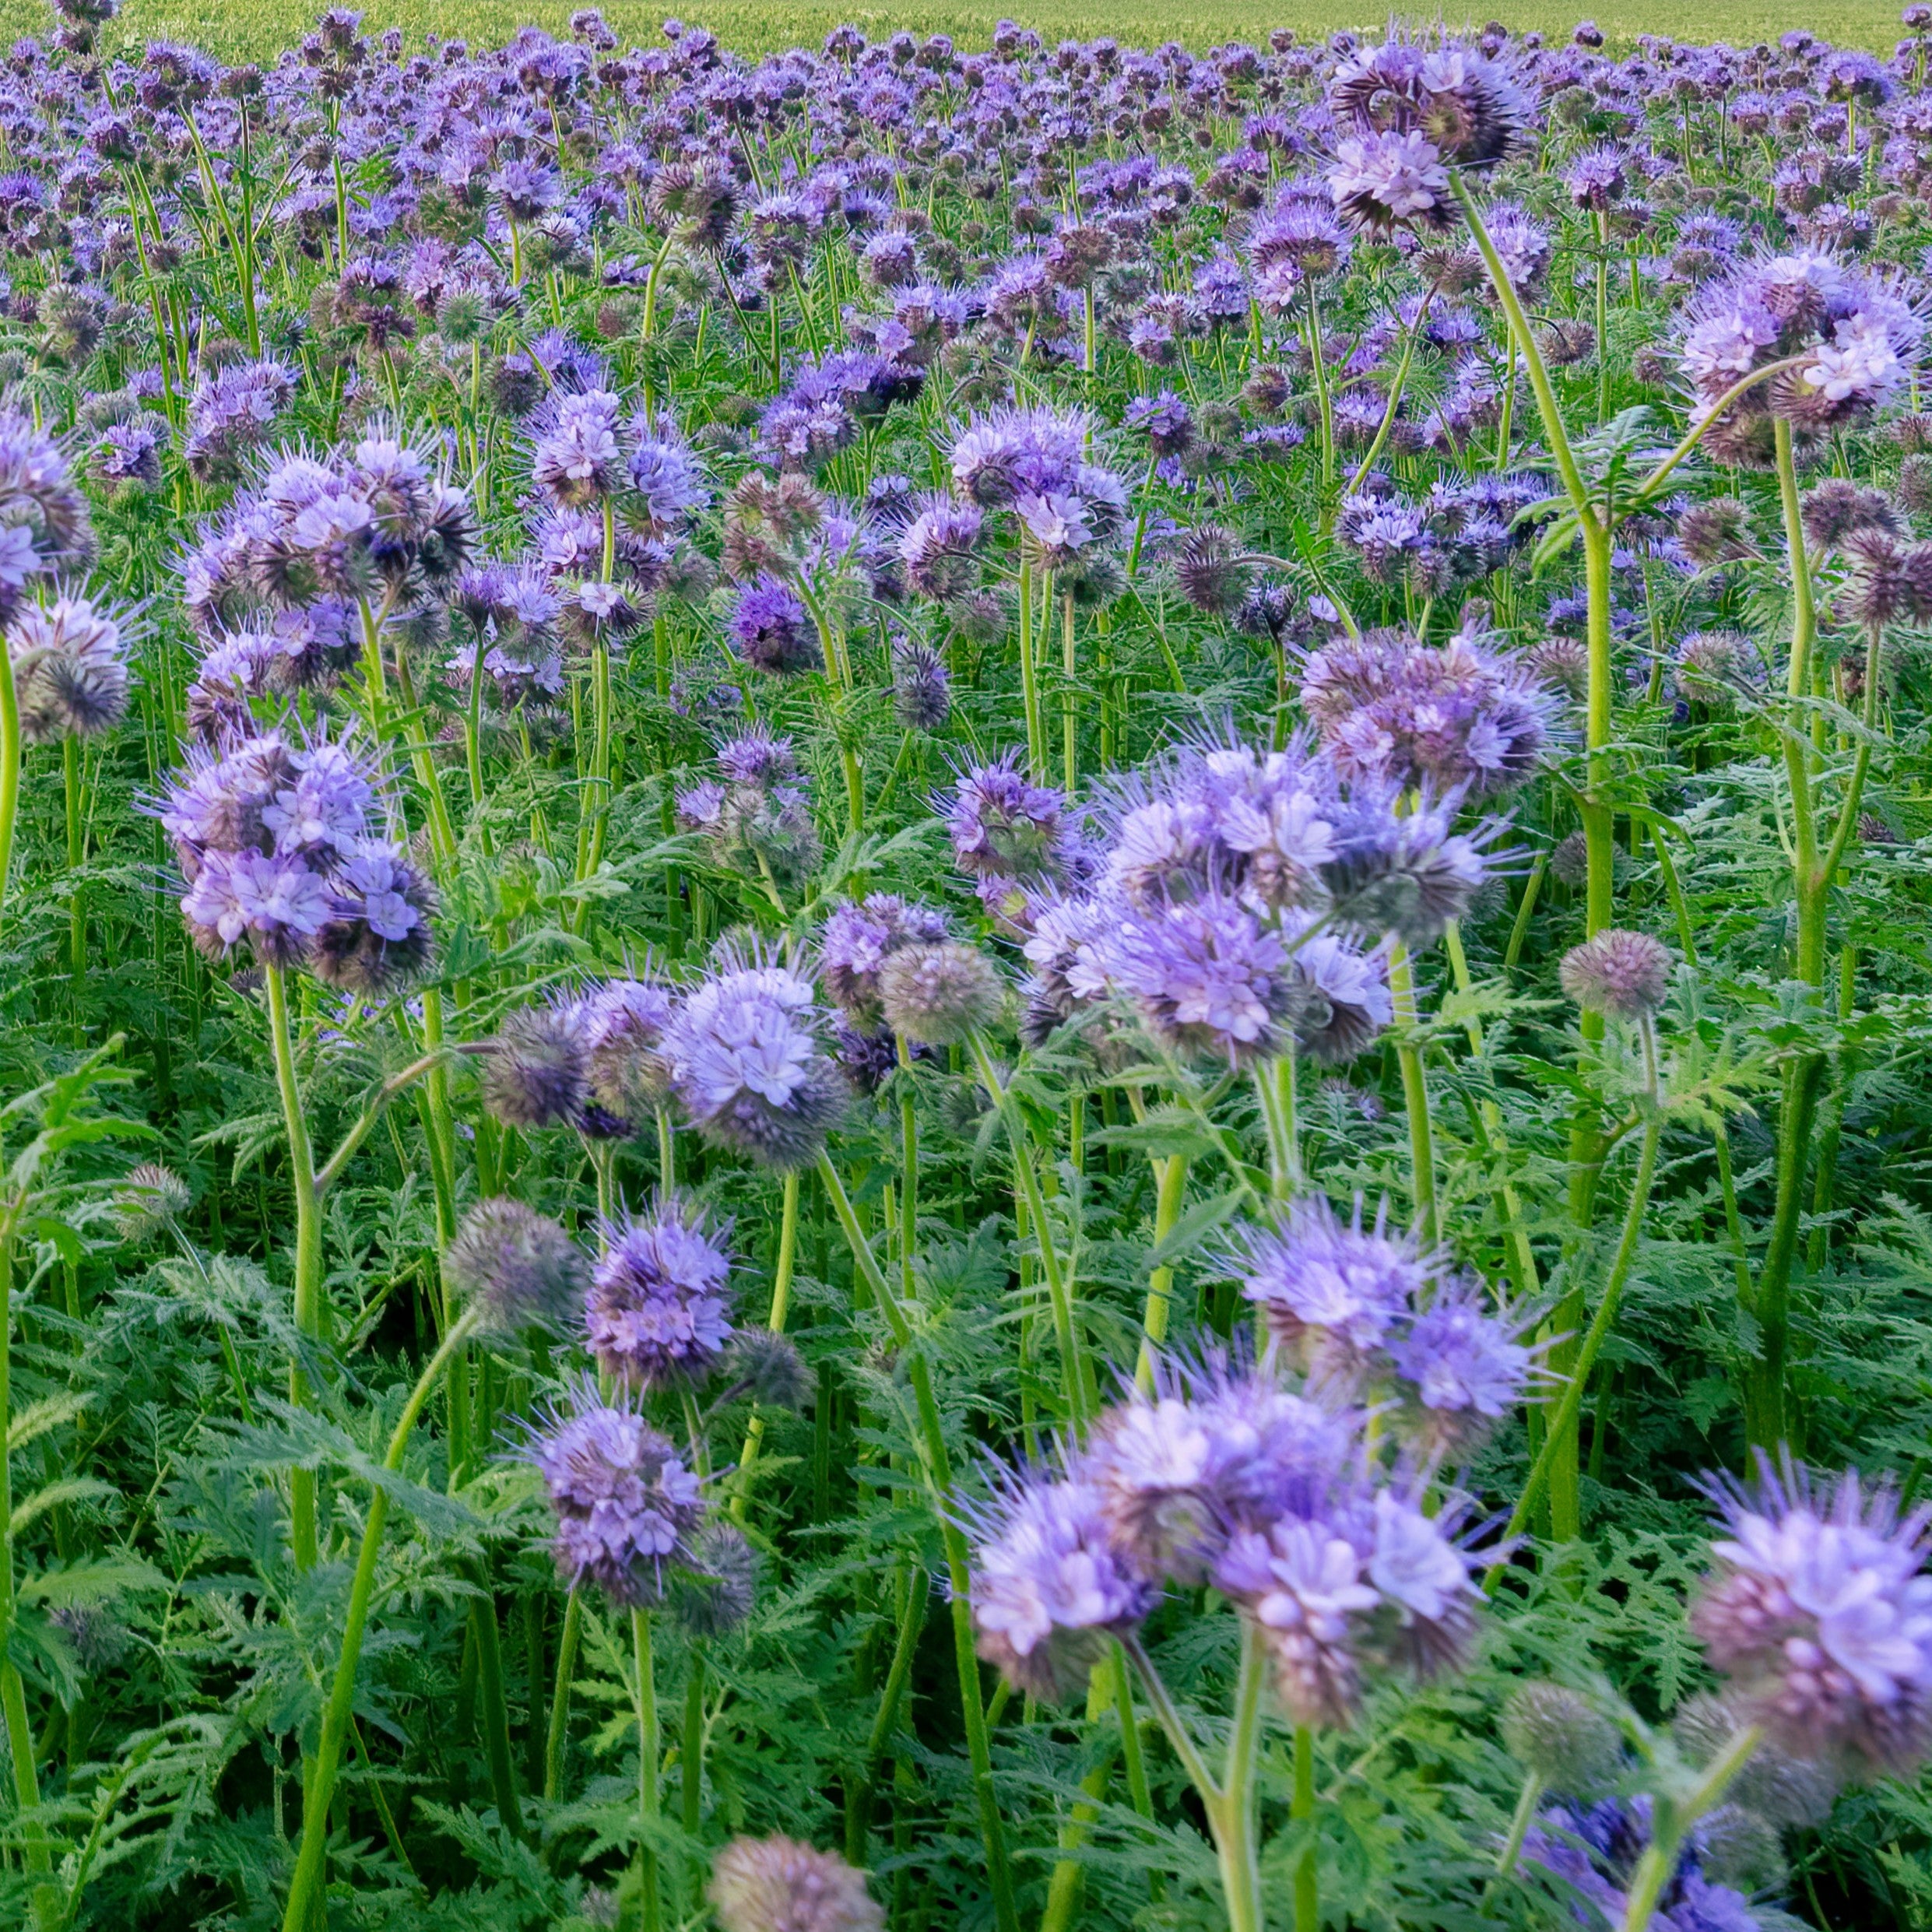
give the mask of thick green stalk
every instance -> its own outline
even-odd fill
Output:
[[[843,1182],[827,1154],[820,1152],[817,1168],[862,1282],[887,1323],[895,1346],[905,1358],[915,1395],[921,1446],[940,1523],[948,1570],[955,1657],[968,1751],[998,1932],[1018,1932],[1018,1919],[1005,1841],[1004,1824],[993,1779],[988,1724],[982,1696],[971,1617],[970,1553],[955,1518],[950,1460],[928,1364],[861,1228]]]
[[[6,1645],[13,1629],[16,1609],[10,1451],[5,1439],[11,1429],[11,1300],[17,1205],[9,1209],[5,1228],[0,1231],[0,1715],[4,1716],[16,1804],[22,1811],[33,1811],[40,1804],[33,1738],[21,1676]],[[51,1870],[51,1856],[44,1834],[37,1825],[26,1840],[30,1869],[43,1873]],[[6,656],[4,643],[0,641],[0,661]]]
[[[794,1171],[784,1176],[780,1234],[772,1298],[766,1326],[774,1335],[785,1333],[795,1263],[799,1214],[800,1175]],[[729,1508],[733,1520],[743,1523],[748,1508],[753,1467],[759,1452],[764,1433],[763,1418],[754,1413],[749,1423],[739,1463],[738,1487]]]
[[[1583,1394],[1601,1347],[1613,1326],[1623,1290],[1637,1252],[1642,1221],[1654,1176],[1661,1122],[1654,1114],[1645,1126],[1639,1160],[1614,1263],[1597,1309],[1572,1367],[1543,1445],[1508,1523],[1503,1540],[1510,1540],[1519,1535],[1530,1521],[1565,1441],[1574,1467],[1578,1417]],[[1493,1565],[1484,1579],[1484,1589],[1491,1588],[1502,1566]]]
[[[1063,745],[1064,791],[1070,800],[1077,796],[1077,704],[1076,680],[1077,673],[1074,600],[1070,590],[1062,595],[1063,687],[1062,698],[1062,721]]]
[[[1159,1266],[1150,1270],[1143,1322],[1143,1337],[1136,1362],[1136,1383],[1144,1394],[1152,1391],[1157,1355],[1166,1338],[1171,1318],[1174,1274],[1172,1266]],[[1189,1168],[1187,1157],[1176,1154],[1155,1161],[1157,1193],[1153,1246],[1157,1251],[1177,1225],[1185,1199]]]
[[[70,731],[62,739],[63,779],[67,865],[70,876],[69,971],[78,1017],[86,971],[86,918],[82,884],[78,875],[85,858],[83,811],[83,749],[80,739]]]
[[[283,1919],[283,1932],[304,1932],[316,1901],[328,1833],[328,1818],[343,1748],[353,1713],[355,1681],[374,1591],[376,1567],[388,1512],[388,1491],[377,1486],[373,1490],[352,1585],[343,1637],[317,1751],[305,1783],[303,1826],[296,1870]],[[392,1474],[399,1471],[409,1437],[433,1386],[472,1325],[468,1320],[453,1327],[419,1377],[392,1435],[383,1468]]]
[[[555,1804],[560,1793],[567,1731],[569,1703],[581,1635],[582,1609],[580,1595],[574,1587],[568,1595],[564,1621],[560,1639],[544,1755],[543,1794],[546,1804]]]
[[[1293,1790],[1290,1817],[1298,1822],[1312,1821],[1316,1813],[1313,1735],[1308,1726],[1296,1724],[1293,1740]],[[1319,1874],[1316,1848],[1311,1844],[1297,1863],[1294,1881],[1295,1932],[1319,1932]]]
[[[1640,1857],[1629,1885],[1621,1932],[1646,1932],[1662,1893],[1673,1876],[1686,1839],[1698,1821],[1714,1809],[1762,1742],[1762,1733],[1757,1726],[1747,1726],[1735,1732],[1724,1751],[1709,1765],[1696,1786],[1680,1803],[1660,1800],[1653,1807],[1651,1841]]]
[[[321,1228],[312,1151],[293,1054],[285,969],[271,963],[264,968],[271,1045],[288,1147],[295,1213],[294,1316],[297,1333],[309,1344],[318,1345],[321,1340]],[[290,1471],[293,1551],[298,1570],[313,1568],[318,1556],[316,1472],[298,1468]],[[307,1407],[310,1393],[306,1368],[299,1356],[290,1363],[290,1401],[297,1407]]]
[[[1772,1221],[1754,1301],[1762,1345],[1748,1382],[1745,1429],[1751,1447],[1773,1451],[1786,1435],[1784,1375],[1789,1330],[1790,1297],[1818,1101],[1827,1070],[1826,1055],[1808,1052],[1789,1063],[1783,1077]],[[1810,739],[1787,718],[1779,734],[1790,800],[1790,841],[1797,919],[1795,978],[1822,997],[1826,961],[1826,914],[1831,883],[1853,829],[1870,747],[1861,743],[1839,828],[1828,855],[1821,854]],[[1790,425],[1779,417],[1774,421],[1775,450],[1793,600],[1793,621],[1785,691],[1794,704],[1810,697],[1816,611]],[[1867,715],[1875,718],[1877,640],[1868,646]]]
[[[1076,1433],[1084,1435],[1090,1412],[1087,1376],[1074,1314],[1072,1291],[1046,1219],[1044,1199],[1033,1160],[1031,1142],[1009,1092],[1001,1082],[982,1039],[975,1034],[969,1042],[981,1081],[996,1103],[1006,1129],[1014,1165],[1034,1231],[1062,1361],[1066,1399]]]
[[[502,1825],[514,1835],[522,1836],[524,1825],[516,1786],[502,1662],[500,1631],[487,1568],[479,1561],[465,1565],[469,1579],[479,1593],[470,1608],[471,1633],[477,1657],[481,1714],[493,1794]]]
[[[1023,557],[1019,573],[1019,654],[1025,727],[1027,731],[1029,775],[1036,783],[1045,783],[1048,775],[1047,753],[1038,695],[1034,644],[1033,581],[1031,563]]]
[[[867,1846],[879,1774],[910,1679],[919,1636],[922,1628],[926,1602],[926,1572],[916,1567],[905,1579],[906,1595],[887,1680],[868,1738],[862,1774],[854,1801],[847,1811],[845,1855],[848,1863],[862,1869],[868,1855]]]
[[[17,693],[10,652],[0,640],[0,915],[4,914],[10,876],[11,861],[18,811],[23,746]]]
[[[1411,1194],[1415,1230],[1425,1248],[1434,1249],[1439,1238],[1432,1141],[1425,1074],[1419,1049],[1405,1041],[1397,1045],[1396,1052],[1403,1084],[1411,1159]],[[1407,949],[1398,943],[1389,950],[1388,970],[1396,1023],[1404,1028],[1414,1028],[1418,1017],[1412,967]]]
[[[652,1841],[660,1814],[659,1769],[662,1750],[656,1696],[650,1611],[639,1607],[631,1613],[640,1749],[638,1796],[643,1899],[641,1915],[642,1932],[659,1932],[662,1915],[659,1864]]]

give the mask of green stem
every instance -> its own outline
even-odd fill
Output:
[[[1432,1141],[1426,1080],[1421,1052],[1405,1038],[1396,1046],[1409,1132],[1414,1226],[1425,1249],[1434,1249],[1439,1239]],[[1412,968],[1407,948],[1397,943],[1389,953],[1389,976],[1396,1024],[1413,1030],[1418,1018]]]
[[[315,1758],[305,1785],[303,1826],[297,1866],[283,1919],[283,1932],[304,1932],[318,1897],[328,1832],[328,1821],[341,1758],[353,1712],[355,1681],[374,1591],[376,1568],[388,1511],[388,1491],[379,1485],[373,1488],[351,1590],[344,1633]],[[392,1433],[383,1468],[392,1475],[399,1471],[408,1441],[434,1384],[473,1323],[467,1320],[453,1326],[418,1379]]]
[[[910,1678],[918,1640],[923,1625],[926,1600],[926,1572],[915,1566],[906,1579],[906,1597],[886,1683],[869,1735],[864,1762],[864,1772],[857,1801],[848,1813],[845,1855],[848,1864],[862,1869],[867,1856],[867,1843],[880,1771]]]
[[[1305,1725],[1296,1724],[1294,1733],[1293,1792],[1290,1815],[1294,1821],[1312,1821],[1316,1813],[1313,1731]],[[1319,1872],[1316,1846],[1311,1843],[1298,1861],[1294,1877],[1294,1932],[1319,1932]]]
[[[23,746],[17,692],[10,651],[0,642],[0,915],[4,914],[10,876],[11,861],[18,811]]]
[[[1762,1742],[1762,1731],[1757,1726],[1746,1726],[1735,1732],[1724,1751],[1712,1762],[1693,1790],[1680,1802],[1657,1801],[1653,1808],[1651,1841],[1640,1857],[1629,1885],[1621,1932],[1646,1932],[1662,1893],[1674,1875],[1684,1841],[1698,1821],[1715,1807]]]
[[[849,1247],[856,1270],[887,1321],[895,1345],[905,1358],[915,1400],[922,1450],[940,1524],[948,1570],[956,1669],[997,1932],[1018,1932],[1018,1919],[1006,1846],[1003,1818],[993,1779],[989,1727],[982,1697],[971,1618],[971,1572],[968,1547],[955,1519],[950,1462],[940,1415],[933,1390],[929,1365],[861,1228],[841,1177],[826,1153],[818,1155],[817,1171]]]
[[[799,1214],[800,1175],[796,1171],[784,1175],[780,1235],[771,1303],[766,1326],[774,1335],[784,1333],[795,1263]],[[743,1523],[748,1509],[753,1467],[759,1452],[764,1433],[763,1417],[754,1414],[749,1423],[739,1463],[738,1488],[729,1507],[733,1520]]]
[[[16,1804],[21,1811],[32,1813],[40,1804],[33,1739],[20,1670],[0,1639],[0,1716],[4,1716]],[[15,1237],[21,1203],[17,1200],[8,1210],[0,1238],[0,1431],[11,1431],[11,1308]],[[11,1450],[0,1438],[0,1632],[10,1638],[16,1613]],[[43,1874],[51,1869],[51,1853],[40,1826],[32,1826],[27,1837],[27,1861],[32,1871]],[[0,641],[0,661],[7,656],[4,641]]]
[[[294,1316],[297,1331],[306,1344],[319,1347],[321,1339],[321,1229],[312,1152],[293,1054],[285,968],[271,963],[264,968],[271,1045],[288,1147],[295,1213]],[[318,1482],[315,1471],[298,1468],[290,1471],[293,1552],[299,1571],[312,1569],[318,1558]],[[290,1368],[290,1400],[297,1407],[309,1406],[310,1392],[306,1368],[298,1353]]]
[[[1597,1309],[1576,1357],[1544,1442],[1508,1523],[1503,1540],[1512,1540],[1523,1532],[1547,1483],[1561,1445],[1567,1442],[1572,1466],[1575,1455],[1578,1416],[1583,1394],[1599,1353],[1614,1324],[1622,1291],[1637,1252],[1642,1221],[1654,1176],[1661,1122],[1654,1113],[1645,1125],[1637,1168],[1612,1269]],[[1491,1568],[1484,1579],[1485,1590],[1492,1587],[1502,1567],[1500,1563]]]
[[[1045,1201],[1034,1164],[1031,1142],[1009,1092],[1000,1081],[982,1038],[975,1033],[969,1042],[981,1081],[994,1100],[1006,1129],[1015,1169],[1033,1228],[1062,1361],[1064,1388],[1070,1414],[1077,1433],[1084,1438],[1089,1418],[1086,1374],[1080,1351],[1070,1286],[1046,1219]]]
[[[482,1561],[473,1559],[465,1565],[469,1579],[478,1593],[470,1608],[471,1635],[476,1650],[483,1729],[493,1793],[501,1824],[515,1835],[522,1835],[523,1823],[516,1786],[502,1662],[500,1630],[487,1571]]]
[[[554,1804],[560,1794],[567,1733],[569,1704],[581,1635],[582,1608],[580,1593],[574,1587],[569,1593],[559,1645],[544,1756],[543,1796],[546,1804]]]
[[[1143,1394],[1152,1392],[1156,1358],[1166,1338],[1171,1318],[1174,1268],[1164,1264],[1150,1270],[1143,1320],[1143,1336],[1136,1364],[1136,1383]],[[1153,1246],[1157,1252],[1179,1222],[1185,1197],[1189,1164],[1186,1155],[1175,1154],[1155,1161],[1157,1193]]]
[[[83,888],[79,873],[86,858],[83,811],[83,748],[80,739],[70,732],[62,739],[63,785],[66,840],[66,862],[70,876],[69,934],[69,971],[78,1017],[86,974],[86,918]]]
[[[631,1613],[640,1749],[638,1797],[643,1900],[641,1921],[644,1932],[659,1932],[661,1920],[660,1878],[654,1840],[660,1811],[659,1769],[662,1750],[656,1697],[650,1611],[639,1607]]]

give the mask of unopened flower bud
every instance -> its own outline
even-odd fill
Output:
[[[487,1327],[508,1333],[532,1323],[558,1322],[574,1310],[588,1273],[584,1256],[563,1227],[514,1198],[495,1197],[481,1200],[468,1210],[444,1253],[444,1268],[451,1288],[461,1301],[482,1309]]]
[[[761,1839],[739,1838],[724,1848],[715,1858],[708,1895],[723,1932],[880,1932],[883,1916],[865,1890],[864,1876],[836,1856],[778,1835]]]
[[[1650,1018],[1661,1008],[1670,988],[1673,955],[1655,938],[1621,929],[1607,928],[1565,954],[1559,973],[1564,989],[1580,1008],[1628,1021]]]
[[[1621,1755],[1620,1739],[1614,1724],[1581,1694],[1558,1683],[1539,1682],[1522,1684],[1511,1695],[1499,1726],[1504,1744],[1512,1756],[1552,1790],[1567,1797],[1588,1798],[1600,1795],[1616,1781]]]
[[[992,1020],[999,1010],[1003,989],[996,968],[973,947],[958,941],[942,940],[903,947],[888,957],[879,974],[881,1005],[888,1025],[909,1040],[936,1046],[960,1042]]]

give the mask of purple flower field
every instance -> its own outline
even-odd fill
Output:
[[[999,25],[985,49],[908,31],[750,58],[675,19],[638,47],[592,10],[496,44],[409,38],[338,11],[261,66],[123,36],[113,0],[61,0],[0,76],[0,1914],[25,1928],[672,1932],[1318,1932],[1325,1925],[1721,1932],[1922,1923],[1932,1891],[1932,1190],[1927,1080],[1932,595],[1932,5],[1908,7],[1895,52],[1481,30],[1140,48]]]

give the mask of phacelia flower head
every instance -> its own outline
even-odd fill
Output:
[[[574,1006],[537,1005],[516,1010],[504,1019],[483,1063],[480,1083],[484,1104],[493,1115],[506,1124],[525,1129],[580,1122],[585,1112],[588,1082],[585,1027]]]
[[[1357,1375],[1383,1352],[1393,1332],[1426,1298],[1439,1270],[1410,1235],[1389,1231],[1386,1201],[1370,1227],[1364,1227],[1360,1201],[1349,1223],[1341,1221],[1325,1196],[1315,1194],[1297,1202],[1282,1232],[1251,1232],[1235,1258],[1244,1298],[1259,1306],[1274,1339],[1290,1350],[1310,1372]]]
[[[669,1442],[629,1406],[606,1402],[586,1376],[533,1438],[528,1453],[543,1480],[557,1524],[553,1547],[560,1577],[567,1589],[592,1585],[620,1608],[650,1607],[664,1600],[669,1572],[694,1565],[695,1540],[707,1513],[700,1482]]]
[[[1186,1057],[1222,1061],[1231,1069],[1245,1067],[1283,1052],[1289,1044],[1301,985],[1280,938],[1237,901],[1213,894],[1166,907],[1127,922],[1117,935],[1109,957],[1113,979],[1133,999],[1143,1023],[1156,1038]]]
[[[606,981],[587,989],[576,1003],[574,1016],[581,1027],[588,1100],[605,1119],[634,1129],[667,1104],[670,1075],[662,1055],[662,1037],[676,1004],[673,991],[648,978],[624,978]]]
[[[1340,774],[1346,778],[1368,777],[1405,787],[1426,786],[1439,793],[1459,788],[1465,796],[1477,799],[1514,789],[1533,777],[1549,734],[1549,697],[1526,666],[1460,634],[1440,648],[1426,648],[1405,633],[1387,630],[1337,641],[1310,654],[1303,669],[1302,702]]]
[[[827,917],[820,942],[820,978],[827,996],[856,1026],[875,1031],[883,1017],[880,1003],[880,973],[889,956],[905,946],[943,940],[947,933],[944,916],[933,909],[908,902],[894,894],[876,892],[859,903],[842,902]]]
[[[1337,813],[1334,859],[1322,869],[1335,915],[1343,926],[1378,936],[1391,933],[1413,950],[1432,943],[1449,920],[1461,918],[1490,871],[1484,847],[1500,828],[1491,823],[1469,834],[1453,831],[1456,799],[1418,801],[1412,810],[1398,814],[1390,798],[1357,787],[1345,810]]]
[[[895,717],[902,730],[931,733],[943,729],[950,714],[952,704],[950,675],[941,655],[929,646],[915,640],[902,644],[893,653],[893,696]]]
[[[785,967],[753,957],[730,959],[687,996],[665,1031],[664,1045],[674,1091],[694,1126],[708,1139],[742,1151],[764,1165],[785,1171],[810,1164],[845,1107],[848,1091],[833,1064],[820,1052],[818,1013],[810,983]]]
[[[879,974],[880,1004],[885,1020],[895,1033],[915,1043],[937,1047],[962,1042],[996,1018],[1003,1000],[1004,987],[996,968],[982,953],[962,941],[942,938],[900,947],[887,957]]]
[[[1441,152],[1424,135],[1412,130],[1351,135],[1338,142],[1328,172],[1328,188],[1337,209],[1352,226],[1374,237],[1386,237],[1403,228],[1444,232],[1454,225],[1453,191]]]
[[[20,416],[0,415],[0,620],[9,616],[28,578],[44,573],[84,567],[93,555],[93,537],[86,498],[70,475],[65,458],[54,441]]]
[[[1078,1473],[1057,1477],[1045,1472],[1004,1475],[974,1525],[971,1607],[978,1653],[1017,1688],[1048,1701],[1061,1702],[1085,1682],[1091,1667],[1105,1653],[1106,1639],[1133,1628],[1152,1607],[1156,1593],[1113,1544],[1099,1491]]]
[[[1674,959],[1667,947],[1649,936],[1616,928],[1606,928],[1565,954],[1560,968],[1563,989],[1581,1008],[1631,1022],[1649,1020],[1661,1009],[1670,989]]]
[[[994,763],[965,771],[950,797],[936,802],[947,818],[956,861],[961,870],[982,878],[1017,880],[1020,883],[1065,883],[1084,869],[1084,854],[1065,797],[1056,790],[1031,783],[1017,770],[1016,754],[1010,753]]]
[[[51,743],[68,736],[86,738],[113,729],[125,715],[131,689],[124,620],[97,600],[72,592],[59,595],[46,604],[24,603],[6,624],[5,647],[12,662],[23,737],[30,743]]]
[[[427,973],[435,954],[433,923],[437,901],[434,883],[402,848],[371,840],[335,862],[329,873],[329,915],[316,932],[307,962],[318,979],[367,998],[381,998]]]
[[[623,427],[620,399],[606,391],[594,390],[585,393],[553,393],[539,424],[532,459],[532,480],[539,491],[560,509],[573,510],[595,506],[628,479],[620,435]]]
[[[740,593],[729,627],[733,649],[743,662],[773,676],[792,676],[822,668],[823,659],[817,632],[805,606],[796,592],[777,578],[765,576]]]
[[[880,1932],[883,1915],[866,1892],[864,1875],[837,1856],[776,1834],[764,1839],[736,1838],[716,1855],[708,1894],[723,1932]]]
[[[1860,1779],[1909,1772],[1932,1748],[1932,1577],[1925,1573],[1930,1511],[1922,1507],[1901,1518],[1892,1493],[1882,1484],[1867,1490],[1850,1471],[1820,1495],[1805,1468],[1787,1460],[1779,1470],[1764,1462],[1754,1485],[1713,1477],[1706,1486],[1727,1533],[1712,1544],[1716,1566],[1692,1611],[1692,1625],[1747,1715],[1794,1755],[1832,1762]]]
[[[1386,1347],[1414,1410],[1409,1417],[1427,1453],[1465,1458],[1516,1406],[1526,1386],[1533,1363],[1533,1352],[1518,1339],[1518,1330],[1484,1308],[1479,1291],[1468,1280],[1456,1279],[1441,1283],[1428,1305]]]
[[[477,1202],[465,1215],[444,1255],[444,1272],[460,1301],[481,1310],[488,1325],[497,1332],[510,1332],[532,1323],[557,1323],[573,1312],[587,1273],[584,1258],[577,1245],[558,1224],[511,1197],[494,1197]]]
[[[715,1369],[733,1335],[727,1283],[732,1259],[725,1242],[728,1231],[712,1229],[702,1211],[674,1197],[659,1202],[647,1217],[627,1217],[602,1227],[602,1245],[584,1307],[587,1342],[602,1373],[638,1390],[705,1380]]]

